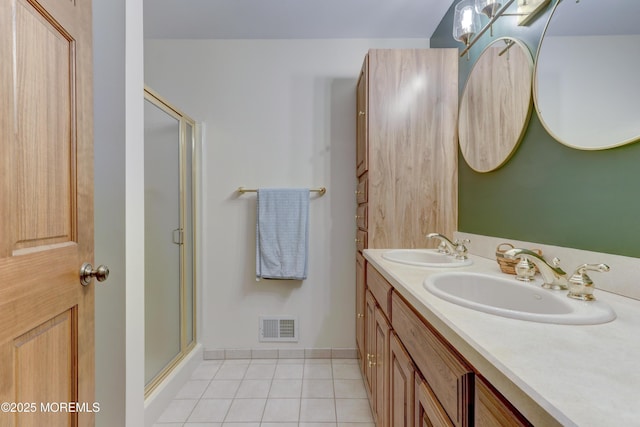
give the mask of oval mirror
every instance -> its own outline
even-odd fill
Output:
[[[534,80],[534,95],[537,112],[543,125],[554,138],[565,145],[582,150],[599,150],[631,143],[640,138],[640,120],[638,116],[638,100],[640,96],[640,80],[637,75],[640,64],[640,27],[637,23],[640,12],[640,1],[621,0],[587,1],[560,0],[556,5],[547,24],[538,51]]]
[[[459,141],[462,154],[469,166],[477,172],[487,172],[497,169],[505,163],[515,151],[521,140],[529,120],[532,109],[532,93],[531,89],[533,66],[532,57],[527,47],[519,41],[511,38],[500,38],[490,44],[482,53],[472,69],[464,89],[461,101],[459,115]]]

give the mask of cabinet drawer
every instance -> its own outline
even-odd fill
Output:
[[[367,263],[366,279],[366,283],[369,290],[372,294],[381,308],[384,314],[387,318],[391,319],[390,311],[391,293],[392,287],[386,280],[374,267]]]
[[[474,416],[475,420],[474,425],[477,427],[528,427],[532,426],[502,395],[480,377],[476,375],[475,382],[475,395]]]
[[[392,297],[392,325],[407,350],[421,373],[455,426],[467,426],[470,422],[470,415],[469,407],[472,403],[473,388],[473,375],[471,369],[454,353],[441,340],[413,311],[394,291]]]
[[[357,230],[356,235],[356,247],[357,251],[361,252],[364,250],[363,249],[367,248],[367,232],[362,230]]]
[[[362,204],[358,206],[356,216],[356,220],[357,226],[358,228],[366,231],[368,223],[367,218],[367,204]]]
[[[359,204],[366,203],[368,200],[368,174],[365,174],[365,175],[361,177],[358,183],[356,193],[357,199],[357,203]]]

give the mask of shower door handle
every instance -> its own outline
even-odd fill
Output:
[[[184,234],[182,229],[178,228],[178,229],[173,230],[173,243],[178,245],[182,245],[183,243],[183,234]]]

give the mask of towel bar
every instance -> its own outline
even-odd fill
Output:
[[[249,192],[256,192],[259,190],[255,189],[248,189],[243,187],[239,187],[237,191],[238,193],[243,194]],[[315,192],[319,194],[320,197],[326,193],[326,188],[324,187],[314,189],[310,189],[311,192]]]

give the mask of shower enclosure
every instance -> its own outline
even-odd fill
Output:
[[[145,228],[145,396],[149,395],[196,344],[195,311],[195,297],[194,174],[195,122],[149,88],[145,88],[144,116],[145,132],[144,136]]]

